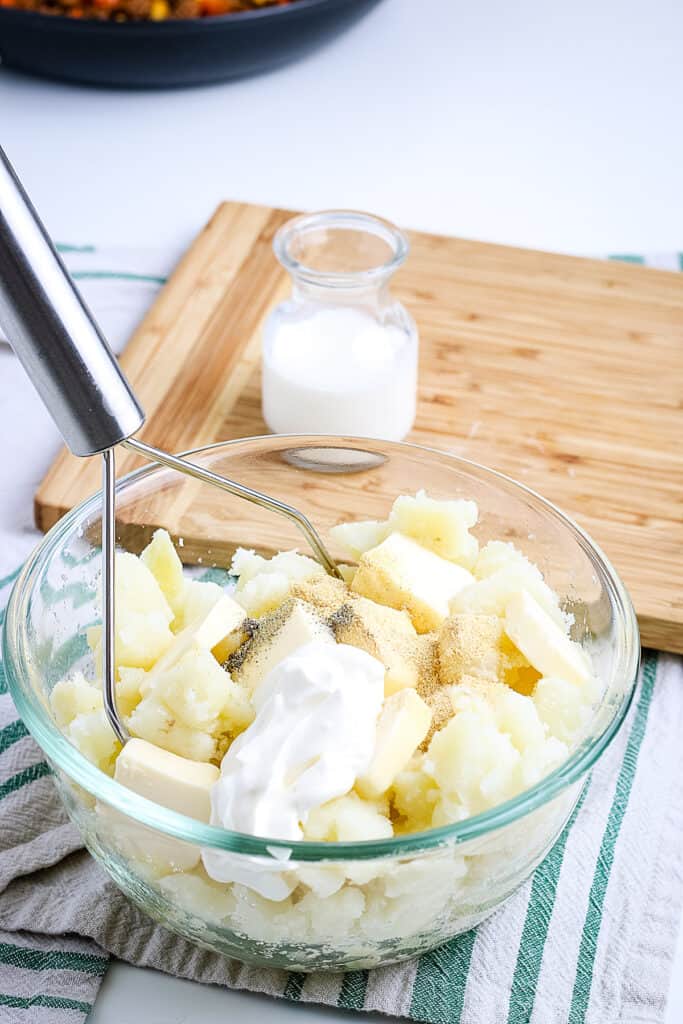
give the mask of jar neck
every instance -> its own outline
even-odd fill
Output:
[[[390,305],[392,301],[389,289],[390,275],[370,281],[363,281],[360,274],[355,280],[350,276],[348,285],[340,283],[331,284],[315,282],[292,272],[292,296],[295,301],[319,304],[346,306],[361,306],[373,309],[381,309]]]

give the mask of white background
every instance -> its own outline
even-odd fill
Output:
[[[660,252],[683,249],[683,130],[683,6],[679,0],[576,0],[562,5],[540,0],[387,0],[344,36],[295,66],[238,83],[184,91],[133,93],[90,90],[36,81],[0,70],[0,138],[53,234],[60,242],[180,247],[187,244],[223,197],[304,209],[338,206],[365,208],[410,227],[573,253]],[[348,1013],[275,1003],[259,997],[209,989],[123,966],[111,970],[91,1019],[93,1024],[217,1024],[231,1018],[241,1022],[348,1021]],[[667,1024],[683,1020],[683,947],[675,969]]]

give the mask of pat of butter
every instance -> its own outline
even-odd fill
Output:
[[[210,790],[219,777],[219,769],[213,765],[193,761],[164,750],[142,739],[134,738],[127,742],[116,762],[114,779],[128,789],[169,809],[207,823],[210,819]],[[200,859],[200,847],[166,836],[107,808],[107,816],[111,818],[121,847],[132,855],[143,855],[144,859],[177,869],[188,870],[196,866]]]
[[[470,571],[437,555],[410,538],[398,533],[392,533],[385,541],[361,555],[351,590],[380,604],[407,611],[418,634],[436,630],[449,614],[449,601],[464,588],[475,581]]]
[[[115,780],[137,793],[170,809],[208,823],[211,811],[210,790],[219,777],[219,770],[215,765],[193,761],[160,748],[142,739],[132,738],[125,745],[116,762],[115,771]]]
[[[416,749],[428,733],[432,716],[430,708],[413,689],[402,689],[385,701],[377,723],[376,742],[374,754],[368,770],[356,780],[356,788],[362,797],[370,799],[378,797],[388,789],[396,776],[406,765]]]
[[[233,673],[235,679],[245,686],[253,694],[266,676],[277,665],[296,650],[315,640],[334,641],[332,631],[312,609],[299,599],[293,599],[282,605],[275,614],[268,629],[257,632],[243,665]]]
[[[590,668],[588,660],[580,645],[570,639],[534,598],[527,591],[521,590],[507,602],[504,624],[505,632],[515,645],[542,676],[557,677],[582,687],[590,677]]]

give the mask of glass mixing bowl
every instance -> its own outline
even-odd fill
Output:
[[[497,473],[442,452],[405,444],[333,437],[273,436],[224,443],[195,451],[192,457],[206,467],[300,507],[329,541],[328,528],[342,520],[385,517],[394,496],[424,488],[435,498],[475,498],[481,517],[475,531],[481,543],[493,537],[512,540],[538,564],[575,619],[573,634],[591,653],[605,692],[583,737],[566,761],[538,784],[492,810],[445,827],[384,840],[348,843],[283,842],[234,833],[182,816],[133,793],[94,767],[61,733],[50,709],[49,694],[56,682],[72,669],[95,672],[84,635],[86,627],[99,621],[100,500],[97,494],[64,517],[39,544],[15,584],[5,619],[4,654],[11,694],[25,723],[48,757],[62,801],[91,853],[133,901],[167,927],[205,947],[246,962],[301,971],[370,967],[423,953],[483,920],[518,888],[554,844],[575,805],[587,775],[621,725],[633,693],[639,657],[639,637],[633,609],[625,588],[603,554],[578,526],[538,495]],[[118,482],[117,537],[120,547],[139,553],[159,524],[169,529],[185,562],[203,569],[226,567],[235,544],[263,550],[306,546],[291,523],[248,503],[164,469],[149,466]],[[242,885],[213,883],[197,863],[201,846],[229,852],[245,866],[297,871],[298,887],[283,902],[268,901]],[[165,868],[153,852],[172,837],[185,870]]]

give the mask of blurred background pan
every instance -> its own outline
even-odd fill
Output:
[[[123,22],[79,19],[0,7],[0,57],[3,66],[37,75],[79,83],[120,87],[180,87],[215,82],[263,71],[297,59],[355,22],[380,0],[293,0],[292,4],[200,18],[159,21]]]

